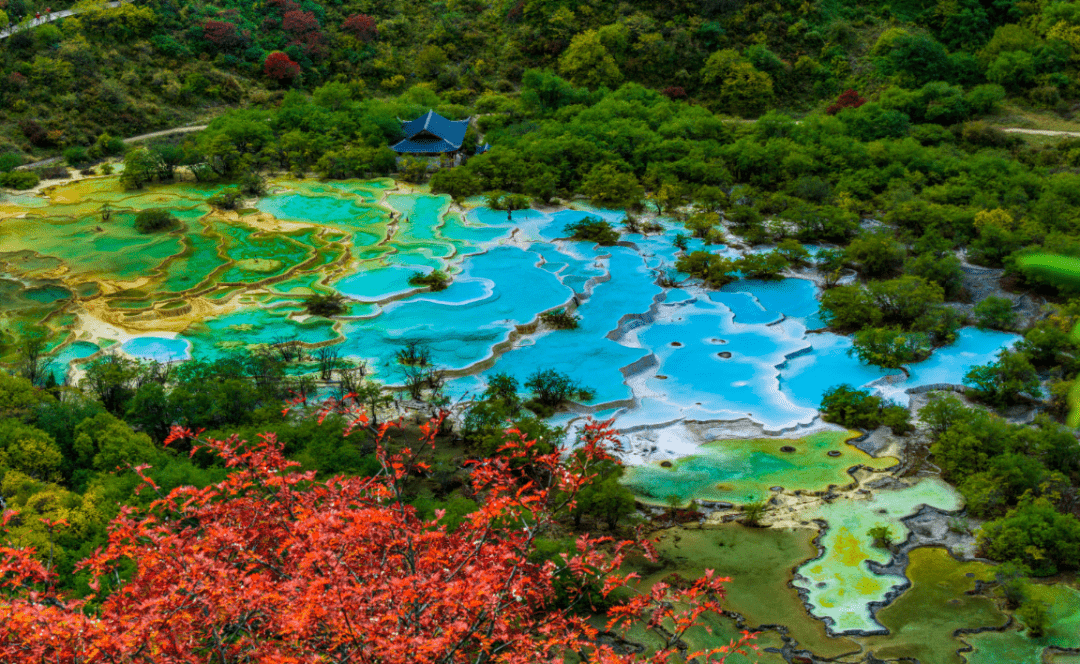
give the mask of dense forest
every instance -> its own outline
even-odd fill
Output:
[[[123,185],[133,189],[182,177],[233,184],[214,204],[234,207],[241,195],[259,195],[269,172],[338,179],[391,175],[461,200],[483,195],[490,208],[512,210],[581,197],[600,207],[627,209],[625,230],[604,223],[572,229],[578,239],[610,244],[658,214],[683,223],[682,253],[665,277],[719,288],[741,276],[772,280],[791,270],[814,269],[825,277],[821,309],[830,329],[854,336],[854,351],[865,363],[898,369],[952,342],[962,325],[1018,332],[1023,340],[965,378],[968,399],[938,397],[915,416],[928,438],[924,456],[964,495],[969,516],[980,521],[982,554],[1012,564],[1016,577],[1074,571],[1080,559],[1080,453],[1068,416],[1068,395],[1080,372],[1080,300],[1074,286],[1031,267],[1023,258],[1042,252],[1080,257],[1080,138],[1026,138],[1000,130],[1018,118],[1070,129],[1080,91],[1080,2],[1021,0],[690,2],[473,1],[243,2],[136,1],[114,9],[100,2],[52,3],[51,13],[74,7],[79,14],[36,27],[21,23],[47,11],[42,2],[0,0],[0,24],[15,27],[0,43],[0,186],[24,190],[64,169],[15,170],[22,164],[60,154],[74,168],[108,168],[107,159],[124,162]],[[62,592],[87,597],[93,574],[75,565],[108,540],[108,524],[127,506],[147,507],[154,497],[136,491],[148,476],[161,491],[223,482],[230,472],[221,457],[183,443],[163,446],[173,424],[203,430],[207,440],[275,433],[285,455],[321,482],[337,474],[368,478],[386,471],[377,424],[349,438],[344,415],[282,410],[282,402],[306,390],[294,367],[314,359],[284,347],[169,368],[111,357],[93,362],[79,387],[57,386],[41,365],[42,340],[29,331],[3,330],[13,376],[0,370],[0,492],[4,507],[24,513],[7,524],[9,539],[46,555]],[[446,430],[429,468],[399,485],[401,502],[454,531],[484,502],[462,461],[498,456],[506,421],[533,440],[559,438],[543,419],[585,389],[540,368],[523,386],[506,375],[493,382],[453,436]],[[560,560],[585,530],[630,534],[635,506],[617,463],[605,458],[573,506],[552,511],[550,529],[535,541],[532,562]],[[398,157],[387,146],[401,137],[401,122],[431,108],[452,119],[474,118],[465,147],[492,146],[455,169]],[[824,419],[868,431],[884,425],[900,436],[916,430],[912,412],[842,385],[824,395]],[[122,137],[202,121],[208,129],[173,140],[125,147]],[[1005,269],[994,295],[972,293],[965,285],[964,264]],[[717,245],[732,237],[744,247],[774,247],[736,260],[685,248],[690,237]],[[360,375],[351,391],[375,413],[389,398],[381,385]],[[436,373],[413,372],[415,396],[441,406]],[[1022,292],[1041,306],[1019,314],[1005,296]],[[407,379],[418,362],[413,347],[397,358]],[[1003,417],[1030,411],[1039,415],[1023,425]],[[418,432],[414,426],[393,439],[391,447]],[[570,607],[565,593],[551,604]]]
[[[593,89],[635,83],[730,114],[753,116],[774,108],[800,113],[829,107],[840,92],[853,88],[869,99],[892,87],[893,93],[881,110],[905,113],[911,123],[950,125],[988,112],[1003,93],[1022,103],[1068,115],[1076,95],[1074,49],[1079,48],[1080,12],[1074,3],[1010,1],[844,2],[840,0],[755,2],[716,1],[651,4],[600,1],[579,3],[534,1],[415,3],[400,1],[324,3],[286,1],[200,3],[156,0],[109,8],[102,2],[78,3],[79,15],[9,36],[0,52],[2,152],[20,156],[71,146],[91,147],[99,135],[127,136],[205,117],[221,107],[273,103],[285,88],[312,89],[328,82],[347,82],[367,96],[392,95],[419,84],[452,104],[470,107],[485,93],[515,93],[530,69],[551,69],[575,86]],[[69,4],[5,0],[0,23],[16,23]]]

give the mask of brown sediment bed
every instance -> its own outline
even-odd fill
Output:
[[[107,325],[130,334],[141,334],[151,332],[182,332],[192,324],[206,318],[228,314],[243,308],[234,301],[241,291],[231,295],[223,302],[213,302],[203,297],[185,297],[190,310],[182,314],[161,315],[159,310],[149,307],[139,310],[119,310],[111,308],[106,298],[98,298],[80,303],[82,311],[91,317]],[[81,319],[76,324],[76,329],[81,329]]]
[[[164,318],[168,318],[187,315],[193,311],[193,305],[189,302],[185,302],[182,306],[173,308],[166,308],[160,307],[154,310],[157,315]]]

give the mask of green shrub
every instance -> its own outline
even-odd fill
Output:
[[[680,255],[676,262],[676,269],[704,281],[706,285],[712,288],[719,288],[736,280],[735,272],[739,269],[737,262],[722,256],[703,251],[695,251],[688,254]]]
[[[13,171],[16,167],[22,163],[22,159],[15,153],[8,152],[6,153],[0,154],[0,173],[7,173]]]
[[[945,433],[951,426],[965,417],[969,410],[957,397],[951,394],[932,393],[927,404],[919,410],[919,418],[930,427],[932,436],[936,438]]]
[[[534,397],[525,405],[542,417],[545,412],[550,412],[564,403],[576,398],[582,398],[582,394],[590,391],[582,388],[566,374],[553,369],[537,371],[530,375],[523,386],[532,392]]]
[[[744,256],[736,261],[736,265],[745,278],[764,280],[778,280],[783,278],[782,272],[789,267],[789,262],[782,254],[777,251],[766,253],[752,253]]]
[[[1027,629],[1028,636],[1032,638],[1039,638],[1043,636],[1050,623],[1050,617],[1047,605],[1043,602],[1035,600],[1029,600],[1022,605],[1016,612],[1017,617],[1019,617]]]
[[[846,285],[827,290],[822,294],[820,307],[823,318],[830,327],[839,331],[852,331],[880,324],[882,317],[882,312],[876,306],[866,290],[858,285]]]
[[[242,200],[242,195],[240,191],[237,187],[231,187],[222,190],[216,194],[207,199],[207,203],[213,207],[226,210],[236,210]]]
[[[1037,498],[1025,502],[1002,518],[985,524],[981,530],[979,538],[980,544],[988,556],[996,560],[1016,562],[1028,566],[1036,576],[1047,576],[1055,574],[1060,570],[1075,569],[1080,561],[1080,521],[1073,515],[1059,513],[1047,498]]]
[[[63,153],[64,160],[71,166],[76,167],[80,166],[88,162],[89,158],[87,149],[81,146],[71,146],[64,150]]]
[[[714,212],[702,212],[691,215],[684,224],[685,228],[690,231],[694,237],[704,239],[708,238],[711,232],[719,227],[720,223],[720,216]]]
[[[882,426],[889,426],[894,434],[902,435],[914,429],[907,409],[864,390],[855,389],[849,385],[840,385],[826,391],[823,396],[820,409],[824,420],[850,428],[872,430]]]
[[[30,171],[17,171],[13,170],[5,173],[0,173],[0,187],[21,190],[33,188],[41,181],[38,175]]]
[[[894,535],[891,529],[888,525],[879,525],[869,529],[867,534],[872,538],[874,546],[878,548],[890,549],[894,542]]]
[[[573,239],[593,242],[602,246],[613,246],[619,239],[619,234],[610,223],[597,217],[587,217],[578,221],[566,225],[564,231]]]
[[[149,209],[138,212],[134,224],[136,229],[141,233],[145,234],[175,229],[180,226],[180,221],[171,213],[165,210],[157,209]]]
[[[304,302],[305,310],[309,315],[327,317],[331,317],[343,313],[346,308],[344,297],[338,293],[332,293],[328,294],[316,294],[308,297]]]
[[[610,164],[598,164],[587,174],[582,183],[582,192],[589,196],[592,204],[598,206],[616,208],[634,208],[639,207],[645,193],[643,188],[633,173],[627,173],[621,172]]]
[[[1064,328],[1061,324],[1051,320],[1044,320],[1039,322],[1024,334],[1024,338],[1016,346],[1016,350],[1021,351],[1028,357],[1032,365],[1041,368],[1060,367],[1066,373],[1075,372],[1080,364],[1080,341],[1074,339],[1069,330]]]
[[[767,508],[767,502],[763,500],[743,504],[741,508],[744,515],[743,519],[743,523],[750,526],[756,526],[760,525],[761,520]]]
[[[1036,399],[1041,396],[1040,382],[1036,370],[1022,351],[1001,350],[995,362],[984,365],[974,366],[968,371],[963,380],[964,384],[970,386],[976,397],[997,408],[1004,408],[1019,402],[1023,394]]]
[[[939,255],[933,252],[926,252],[906,261],[904,266],[905,272],[911,275],[923,278],[928,281],[936,283],[942,287],[946,296],[951,299],[959,295],[962,289],[963,272],[960,261],[956,256],[950,253],[943,255]]]
[[[861,274],[869,278],[883,278],[895,276],[900,270],[903,265],[906,251],[904,245],[896,241],[891,235],[883,234],[875,234],[861,237],[852,241],[845,251],[845,257],[848,262],[856,266]]]
[[[796,240],[792,238],[786,238],[777,244],[776,252],[787,260],[789,264],[796,266],[803,266],[809,264],[810,260],[810,254],[808,250]]]
[[[895,328],[867,328],[855,333],[853,345],[849,352],[857,355],[861,362],[895,370],[903,365],[920,361],[929,357],[931,353],[931,345],[928,335],[918,332],[905,332]]]
[[[399,169],[399,177],[406,182],[415,183],[421,183],[427,178],[428,170],[428,160],[410,156],[406,156],[400,160],[398,165]]]
[[[577,329],[580,321],[580,317],[571,313],[566,312],[563,307],[553,311],[542,313],[540,316],[541,321],[548,326],[555,329],[565,330],[570,329]]]
[[[88,151],[89,157],[98,158],[120,155],[124,152],[125,145],[122,138],[112,136],[107,133],[103,133],[96,139],[94,144]]]
[[[432,193],[442,193],[449,194],[455,201],[459,201],[482,192],[481,180],[474,174],[464,168],[451,168],[438,170],[431,178],[430,183]]]
[[[252,196],[261,196],[265,194],[267,189],[267,184],[266,179],[257,173],[249,173],[241,179],[240,189],[242,193]]]
[[[762,215],[754,208],[748,205],[737,205],[730,208],[726,213],[727,219],[738,228],[745,229],[752,227],[760,223],[763,219]]]
[[[432,291],[441,291],[446,289],[450,282],[450,278],[445,272],[436,269],[429,273],[415,273],[409,277],[408,283],[413,286],[420,286],[427,287]]]
[[[1017,321],[1017,316],[1013,309],[1013,304],[1010,299],[994,296],[989,296],[975,305],[974,312],[977,324],[980,329],[985,328],[1008,331],[1015,328]]]
[[[844,286],[828,290],[821,296],[821,310],[825,319],[833,329],[852,331],[869,327],[886,326],[925,332],[930,335],[934,343],[944,343],[959,323],[955,316],[950,315],[951,309],[941,306],[944,301],[944,290],[937,284],[916,276],[905,276],[891,280],[870,282],[865,288],[857,285]]]

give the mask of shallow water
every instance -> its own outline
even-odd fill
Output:
[[[802,520],[820,519],[829,525],[819,542],[825,550],[821,557],[808,562],[797,570],[799,576],[793,585],[806,591],[813,616],[831,619],[833,633],[880,631],[884,629],[870,614],[868,603],[884,600],[890,590],[905,583],[903,578],[876,574],[870,570],[867,562],[887,563],[892,556],[887,550],[873,546],[873,539],[868,533],[872,527],[889,526],[897,542],[906,539],[907,531],[900,519],[914,513],[923,504],[945,510],[957,510],[963,503],[955,490],[937,478],[924,478],[913,486],[902,490],[879,491],[869,500],[840,501],[815,507],[800,514]]]
[[[479,207],[453,213],[445,196],[397,191],[393,182],[327,182],[276,180],[254,209],[214,214],[205,200],[226,185],[173,185],[123,193],[109,177],[57,186],[39,197],[15,196],[0,200],[0,332],[43,322],[54,331],[54,372],[107,348],[145,360],[211,359],[235,350],[292,339],[314,344],[334,343],[342,357],[366,361],[380,381],[402,382],[392,357],[406,340],[428,344],[435,364],[462,373],[446,390],[454,398],[479,393],[492,373],[510,373],[522,383],[536,370],[555,368],[596,393],[589,405],[620,428],[648,428],[679,420],[751,420],[770,433],[813,423],[823,391],[838,384],[867,385],[902,403],[913,386],[960,382],[970,366],[990,361],[1017,336],[964,328],[953,346],[938,350],[907,377],[860,364],[850,353],[850,338],[806,330],[822,328],[815,285],[804,279],[739,280],[717,291],[705,291],[688,281],[667,290],[655,284],[659,273],[673,268],[680,225],[665,219],[662,233],[625,235],[621,246],[606,247],[566,240],[566,225],[591,215],[621,224],[624,212],[591,208],[504,213]],[[738,609],[758,623],[782,621],[799,641],[832,658],[852,651],[852,641],[825,635],[824,623],[807,613],[786,581],[796,565],[815,616],[832,619],[834,632],[893,629],[898,638],[873,646],[900,656],[919,650],[915,633],[961,622],[948,608],[909,624],[884,609],[875,622],[868,607],[904,579],[875,575],[865,562],[888,557],[869,543],[868,528],[888,523],[902,540],[901,518],[925,502],[948,510],[959,506],[955,493],[931,479],[912,488],[815,508],[803,518],[827,521],[823,556],[815,561],[805,532],[778,534],[732,528],[701,536],[698,564],[737,568],[749,583],[731,596]],[[773,487],[817,491],[852,481],[847,469],[858,464],[881,470],[896,460],[872,458],[846,443],[847,433],[824,433],[791,440],[724,440],[687,450],[666,469],[653,462],[631,469],[626,480],[644,499],[664,503],[668,496],[742,502],[767,498]],[[930,586],[960,587],[959,568],[912,554],[910,602],[922,607],[939,601]],[[131,227],[138,210],[167,207],[185,224],[174,233],[142,235]],[[1005,651],[1031,655],[1016,631],[979,636],[971,661],[984,661]],[[306,316],[303,297],[333,291],[349,298],[346,315],[336,321]],[[559,331],[532,328],[540,313],[565,305],[581,317],[578,329]],[[450,287],[438,294],[408,286],[409,275],[436,269],[452,276]],[[690,247],[735,257],[735,249],[690,239]],[[925,581],[929,566],[942,569],[939,581]],[[765,560],[781,566],[772,573],[754,565]],[[727,635],[734,625],[726,619],[716,625]],[[91,324],[72,331],[76,316]],[[743,555],[754,558],[749,568],[739,568]]]
[[[592,215],[620,224],[623,212],[591,209],[504,213],[475,207],[462,215],[450,213],[448,197],[394,192],[387,181],[326,183],[277,179],[254,211],[211,217],[205,200],[222,186],[178,185],[125,193],[116,189],[114,177],[57,186],[47,192],[49,207],[27,207],[27,218],[4,220],[5,246],[14,250],[3,266],[24,278],[66,267],[64,280],[22,290],[8,305],[10,315],[30,316],[35,307],[73,308],[68,293],[97,293],[116,314],[110,325],[155,318],[154,307],[182,312],[195,299],[208,304],[181,334],[201,356],[290,337],[317,344],[341,338],[341,355],[365,360],[391,383],[398,379],[389,361],[407,339],[431,345],[433,360],[446,368],[483,375],[506,372],[523,381],[539,368],[557,368],[594,391],[598,407],[621,406],[616,425],[635,428],[679,419],[720,420],[748,418],[774,432],[813,422],[823,391],[839,383],[866,385],[889,374],[849,356],[850,338],[805,332],[821,326],[814,284],[805,280],[739,281],[711,293],[689,285],[666,290],[654,284],[659,269],[674,262],[679,225],[666,220],[659,235],[625,235],[628,246],[602,247],[564,240],[567,224]],[[959,381],[969,366],[990,360],[996,350],[1015,341],[1015,335],[964,329],[957,343],[913,367],[910,379],[878,387],[889,396],[904,402],[907,388],[921,384]],[[348,312],[355,320],[300,322],[303,296],[333,289],[354,300]],[[185,230],[163,235],[140,235],[130,227],[135,211],[164,206],[180,214]],[[542,312],[570,303],[581,318],[578,330],[517,335]],[[408,286],[409,275],[441,268],[454,278],[446,292],[430,293]],[[476,387],[473,379],[447,389],[456,396]],[[153,334],[153,324],[140,324],[140,335]],[[100,216],[107,204],[114,213],[107,223]],[[714,244],[708,251],[732,253],[729,248]]]
[[[745,503],[761,500],[771,495],[773,487],[822,492],[831,486],[845,486],[853,481],[846,471],[857,464],[879,470],[898,464],[895,458],[874,458],[845,442],[855,434],[829,431],[817,433],[797,440],[779,439],[721,440],[702,446],[698,455],[667,462],[671,467],[664,467],[658,462],[628,468],[625,483],[646,500],[665,506],[673,495],[683,504],[692,499]],[[787,452],[781,448],[794,448]]]
[[[191,343],[184,339],[174,339],[159,337],[147,336],[134,338],[122,344],[121,349],[126,353],[134,358],[165,363],[190,359]]]
[[[70,369],[71,364],[77,360],[85,359],[97,353],[100,349],[97,345],[83,341],[76,341],[63,347],[52,356],[48,368],[58,383],[63,383]]]
[[[970,636],[966,638],[975,650],[965,656],[970,664],[995,664],[1006,661],[1018,664],[1041,664],[1044,650],[1049,646],[1074,649],[1080,647],[1080,591],[1062,584],[1054,585],[1030,584],[1029,597],[1044,604],[1048,612],[1047,630],[1043,636],[1036,639],[1026,635],[1022,628],[998,632],[989,632]]]
[[[782,623],[801,648],[809,649],[822,657],[832,658],[859,651],[859,646],[849,639],[829,636],[823,623],[808,615],[798,595],[789,584],[793,577],[793,569],[801,562],[816,555],[812,529],[750,528],[737,523],[703,528],[684,526],[661,531],[656,545],[669,566],[659,573],[641,569],[645,585],[661,581],[674,571],[685,578],[695,579],[711,568],[732,580],[725,586],[724,607],[744,618],[750,627]],[[637,570],[638,560],[630,560],[630,570]]]
[[[923,664],[962,664],[965,659],[956,651],[964,645],[954,636],[955,630],[1003,626],[1008,620],[990,597],[967,594],[975,589],[977,581],[993,581],[994,566],[980,562],[958,562],[945,549],[925,548],[911,552],[906,575],[913,585],[891,604],[878,612],[876,620],[890,631],[889,635],[864,638],[860,641],[880,659],[890,660],[904,658],[916,659]]]
[[[521,381],[540,368],[556,368],[593,390],[599,407],[621,406],[617,426],[634,427],[681,419],[722,420],[749,418],[773,432],[811,423],[824,390],[837,384],[865,385],[889,374],[851,358],[849,338],[805,332],[821,326],[814,284],[806,280],[738,281],[712,293],[689,285],[666,291],[654,283],[659,269],[674,262],[678,252],[671,242],[681,227],[667,220],[659,235],[625,235],[628,246],[602,247],[564,240],[567,224],[592,215],[620,224],[623,212],[592,209],[504,213],[475,207],[462,215],[450,213],[448,197],[394,192],[387,181],[326,183],[277,179],[253,211],[211,217],[205,199],[223,187],[187,184],[121,193],[111,177],[61,185],[47,192],[48,207],[27,207],[27,218],[4,220],[5,247],[14,250],[4,266],[25,278],[66,266],[64,280],[26,289],[8,305],[10,312],[73,307],[69,293],[100,293],[118,326],[159,316],[151,308],[182,312],[195,299],[208,303],[182,334],[202,356],[288,337],[316,344],[341,338],[341,355],[366,360],[389,382],[397,381],[389,361],[400,344],[408,340],[430,344],[434,362],[461,372],[510,373]],[[910,386],[960,380],[966,369],[1016,340],[1015,335],[963,329],[957,343],[912,368],[911,378],[879,388],[901,402]],[[358,302],[348,310],[354,321],[297,323],[304,295],[333,289]],[[130,227],[136,210],[165,206],[182,216],[185,230],[144,236]],[[520,327],[534,322],[541,312],[568,304],[577,309],[579,329],[517,336]],[[441,268],[454,278],[446,292],[430,293],[408,286],[409,275]],[[459,395],[475,386],[473,381],[448,389]],[[153,324],[140,324],[139,333],[153,335]],[[106,204],[113,211],[109,222],[101,220]],[[708,251],[730,253],[729,248],[714,244]]]

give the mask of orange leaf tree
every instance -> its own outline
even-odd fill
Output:
[[[600,644],[586,617],[591,588],[607,595],[631,581],[617,570],[631,543],[580,536],[575,551],[556,562],[531,560],[537,537],[554,526],[555,516],[590,478],[591,467],[608,456],[615,437],[608,424],[589,424],[578,454],[542,453],[519,433],[509,431],[503,455],[471,464],[471,487],[480,507],[452,532],[435,520],[423,520],[402,498],[407,478],[427,471],[419,452],[433,443],[439,421],[422,426],[421,446],[389,450],[385,424],[375,434],[382,472],[371,478],[337,477],[321,482],[284,457],[281,445],[269,435],[251,444],[238,440],[194,440],[195,449],[213,450],[231,470],[225,481],[202,489],[183,486],[157,498],[145,512],[127,508],[112,522],[108,544],[79,565],[90,572],[97,595],[75,601],[52,590],[53,572],[28,549],[0,549],[0,590],[8,596],[0,606],[0,661],[79,663],[270,662],[447,663],[564,661],[629,662],[642,660]],[[657,663],[688,655],[680,637],[703,612],[718,610],[724,580],[709,573],[688,589],[675,591],[659,583],[608,610],[609,630],[642,620],[663,635],[666,647],[648,657]],[[721,661],[726,652],[746,646],[752,635],[745,634],[742,642],[701,655],[699,661]],[[556,578],[564,585],[562,599],[556,603]],[[172,438],[193,436],[175,428]]]

